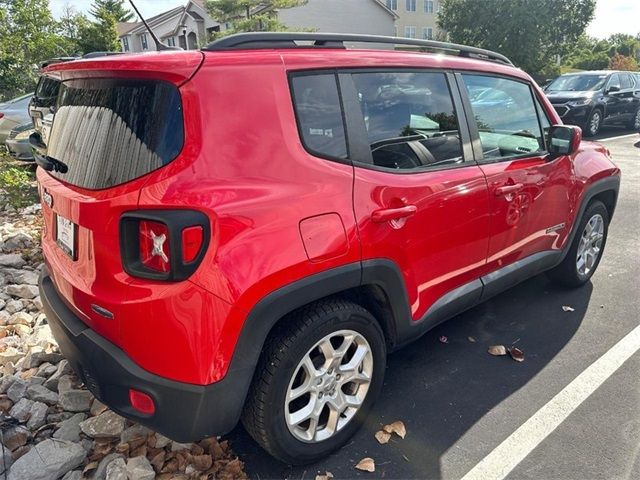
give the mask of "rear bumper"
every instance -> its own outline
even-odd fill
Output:
[[[48,273],[45,269],[40,278],[40,293],[47,320],[62,352],[83,382],[97,398],[116,412],[149,427],[174,440],[181,442],[195,441],[207,436],[224,434],[234,428],[240,417],[249,378],[245,378],[248,372],[230,372],[220,381],[210,385],[196,385],[178,382],[152,374],[136,365],[122,350],[88,327],[69,309],[57,291]],[[134,388],[151,396],[155,403],[155,413],[151,415],[141,414],[132,408],[129,401],[129,388]],[[171,352],[158,351],[158,355],[171,355]]]
[[[34,159],[30,144],[22,140],[11,139],[7,139],[5,143],[10,155],[15,158],[19,160],[28,161],[33,161]]]

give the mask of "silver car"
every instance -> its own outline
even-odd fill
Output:
[[[33,96],[33,92],[25,95],[15,98],[4,103],[0,103],[0,145],[4,144],[5,141],[14,127],[27,123],[31,121],[28,110],[28,106]]]

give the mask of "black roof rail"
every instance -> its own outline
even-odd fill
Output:
[[[235,50],[303,48],[315,47],[320,48],[345,48],[344,42],[369,43],[416,46],[447,54],[465,57],[471,57],[511,65],[512,63],[506,56],[489,50],[452,43],[417,39],[371,35],[331,33],[295,32],[254,32],[236,34],[221,38],[205,46],[202,50],[209,51],[224,51]],[[311,45],[305,44],[300,45],[295,42],[311,42]]]
[[[89,59],[101,57],[106,56],[119,55],[123,54],[123,52],[101,51],[93,51],[95,52],[90,52],[83,55],[81,58],[85,59]]]

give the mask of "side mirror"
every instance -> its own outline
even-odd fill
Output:
[[[611,93],[618,92],[621,90],[620,86],[614,85],[608,87],[606,93]]]
[[[550,154],[554,157],[573,154],[578,150],[582,139],[582,132],[581,127],[564,125],[555,125],[550,128],[549,135],[549,142],[548,149]]]

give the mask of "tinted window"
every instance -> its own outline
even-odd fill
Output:
[[[312,153],[337,158],[347,158],[347,153],[345,132],[341,107],[337,87],[335,74],[319,74],[292,77],[292,82],[294,105],[299,125],[300,132],[304,145]]]
[[[607,78],[607,74],[573,74],[569,75],[564,75],[557,78],[545,89],[550,92],[557,91],[592,91],[601,89],[604,85]]]
[[[534,101],[529,85],[525,83],[498,77],[464,74],[463,77],[467,90],[475,94],[470,100],[474,117],[476,121],[485,158],[506,158],[544,150],[544,142]],[[486,89],[487,93],[478,94],[477,91],[482,88]]]
[[[616,86],[621,88],[620,75],[616,74],[612,75],[608,84],[608,87]]]
[[[35,94],[38,101],[39,106],[54,106],[59,90],[60,85],[60,81],[47,77],[41,77],[38,83]]]
[[[366,128],[374,165],[394,169],[412,169],[458,163],[463,162],[459,128],[451,96],[445,75],[441,73],[392,72],[388,73],[360,73],[352,74]]]
[[[153,81],[103,80],[81,80],[62,83],[51,133],[46,154],[68,165],[68,173],[51,172],[57,177],[66,182],[89,189],[102,189],[123,183],[148,173],[168,163],[178,155],[183,146],[183,118],[179,92],[176,87],[168,83]]]
[[[620,75],[621,79],[621,88],[624,89],[630,89],[632,86],[630,75],[626,74],[622,74]]]

